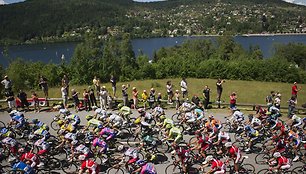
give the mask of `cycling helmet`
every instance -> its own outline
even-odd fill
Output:
[[[208,155],[210,156],[207,156],[204,162],[204,164],[206,164],[212,160],[213,160],[213,156],[212,155]]]
[[[13,116],[17,113],[19,112],[17,110],[13,110],[9,113],[11,117],[12,116]]]
[[[58,125],[63,125],[64,123],[64,121],[62,120],[60,120],[58,121],[57,122]]]
[[[279,152],[275,152],[273,155],[274,158],[278,158],[282,156],[281,155]]]
[[[117,109],[120,109],[124,106],[121,102],[120,105],[119,103],[117,107],[119,108]]]
[[[86,156],[85,155],[81,155],[77,158],[81,161],[85,160]]]
[[[140,166],[142,166],[146,163],[145,162],[144,160],[140,160],[136,161],[136,164]]]
[[[78,140],[74,140],[70,143],[73,145],[76,145],[78,142]]]
[[[297,117],[298,116],[294,114],[293,116],[292,114],[292,120],[295,120]]]
[[[20,152],[20,154],[25,152],[25,149],[24,148],[20,148],[18,151],[19,154]]]
[[[160,117],[161,122],[162,121],[166,119],[167,118],[163,115],[161,116]]]
[[[167,124],[166,127],[166,129],[171,129],[172,127],[172,125],[171,124]]]
[[[33,119],[32,122],[34,124],[38,123],[38,119]]]
[[[243,128],[247,131],[250,131],[251,129],[252,128],[248,125],[247,125]]]
[[[90,120],[93,119],[93,115],[87,115],[86,118],[86,120]]]
[[[98,109],[98,107],[96,106],[92,106],[93,111],[94,110]]]
[[[103,125],[101,123],[99,126],[98,124],[98,129],[102,129],[103,127]]]
[[[3,128],[0,130],[0,134],[4,134],[8,132],[8,129],[7,128]]]
[[[121,151],[125,148],[123,147],[125,146],[122,145],[118,146],[117,150],[120,151]]]
[[[34,139],[35,135],[33,134],[31,134],[27,137],[31,140]]]
[[[227,142],[226,144],[225,142],[225,147],[230,148],[228,147],[232,147],[232,143],[231,142]]]

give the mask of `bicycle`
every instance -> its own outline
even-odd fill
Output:
[[[255,167],[251,164],[248,163],[244,164],[243,163],[244,159],[248,159],[248,156],[242,156],[242,159],[238,162],[239,170],[238,168],[239,173],[251,174],[255,174]],[[235,173],[235,170],[233,165],[226,165],[229,170],[228,172],[231,173]]]

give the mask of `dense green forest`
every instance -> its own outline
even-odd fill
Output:
[[[298,33],[306,31],[304,19],[306,15],[306,7],[286,3],[280,0],[169,0],[164,2],[152,3],[137,3],[130,0],[92,0],[88,1],[80,0],[28,0],[22,3],[0,6],[0,44],[27,43],[80,40],[84,40],[85,33],[93,33],[97,37],[101,39],[126,33],[130,34],[132,38],[147,37],[158,37],[188,35],[197,35],[222,34],[225,32],[231,32],[235,34],[254,33],[260,33],[264,32],[275,33]]]
[[[157,79],[183,77],[204,78],[219,78],[241,80],[274,81],[275,82],[295,82],[306,83],[306,46],[301,44],[296,44],[280,45],[276,46],[276,51],[273,57],[268,59],[263,59],[262,53],[258,47],[251,47],[246,51],[240,45],[235,42],[232,36],[222,36],[218,38],[216,42],[208,40],[190,40],[179,46],[161,49],[156,52],[152,61],[145,55],[135,56],[132,48],[130,35],[126,34],[119,37],[112,37],[102,42],[91,34],[87,34],[84,42],[78,45],[70,63],[63,62],[59,65],[53,64],[46,64],[39,62],[29,62],[21,59],[13,60],[7,69],[0,68],[0,75],[7,74],[14,82],[14,89],[33,89],[38,88],[38,80],[40,75],[44,75],[48,80],[49,86],[59,86],[64,73],[69,75],[72,84],[78,85],[91,84],[92,77],[96,76],[100,78],[102,82],[108,82],[111,75],[114,75],[119,81],[127,81],[149,79]]]

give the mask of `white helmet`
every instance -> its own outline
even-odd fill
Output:
[[[73,145],[76,145],[78,142],[78,140],[74,140],[70,143]]]
[[[86,156],[85,155],[81,155],[77,158],[81,161],[85,160]]]
[[[277,158],[281,156],[282,155],[278,152],[275,152],[273,155],[273,157]]]
[[[210,156],[207,156],[204,162],[204,164],[206,164],[212,160],[213,160],[213,156],[212,155],[208,155]]]
[[[30,134],[28,137],[29,140],[30,138],[30,140],[34,138],[36,136],[34,134]]]
[[[225,147],[230,148],[228,147],[232,147],[232,143],[231,142],[227,142],[226,144],[225,142]]]
[[[292,121],[293,120],[297,118],[297,115],[295,113],[292,117]]]
[[[123,145],[119,145],[117,149],[118,151],[122,151],[124,148],[124,146]]]

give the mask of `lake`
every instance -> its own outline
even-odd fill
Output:
[[[74,50],[77,44],[76,42],[67,42],[65,43],[39,44],[29,45],[25,45],[9,46],[7,52],[9,57],[13,59],[19,57],[29,61],[35,61],[50,62],[58,64],[64,58],[67,63],[73,55]],[[262,51],[266,59],[272,55],[273,55],[274,49],[274,44],[302,43],[306,45],[306,35],[277,35],[271,36],[238,36],[234,37],[235,41],[240,44],[247,50],[252,46],[258,45]],[[132,40],[132,45],[136,56],[142,52],[152,58],[155,51],[163,47],[169,47],[182,44],[185,40],[198,39],[210,39],[215,40],[217,36],[183,36],[179,37],[154,38],[144,39],[136,39]],[[8,59],[4,52],[3,47],[0,47],[0,62],[4,67],[8,67]]]

